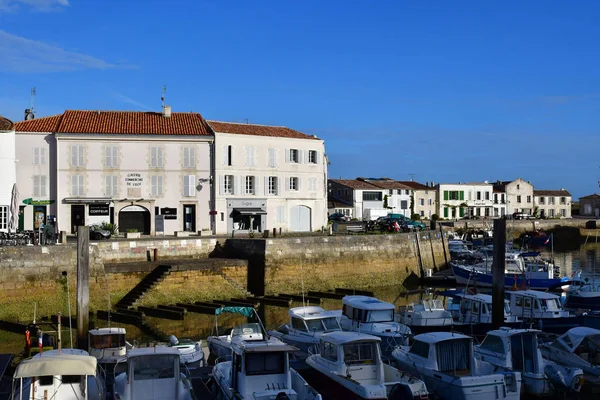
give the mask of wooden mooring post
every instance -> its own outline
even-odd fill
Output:
[[[506,241],[506,219],[499,218],[494,220],[493,233],[493,240],[494,244],[492,274],[493,281],[492,286],[492,325],[493,329],[499,329],[504,323],[505,275],[505,263]]]
[[[89,226],[79,226],[77,233],[77,299],[76,304],[77,326],[77,348],[87,351],[88,347],[89,310]]]

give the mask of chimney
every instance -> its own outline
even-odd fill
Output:
[[[163,116],[167,118],[170,118],[171,116],[171,106],[167,105],[163,106]]]

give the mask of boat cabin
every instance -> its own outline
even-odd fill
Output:
[[[453,321],[452,314],[444,308],[443,302],[438,299],[431,299],[429,300],[421,300],[417,302],[411,303],[404,307],[399,308],[399,322],[412,326],[443,326],[452,325]]]
[[[166,347],[149,347],[145,348],[138,348],[130,350],[127,355],[125,372],[115,376],[115,391],[121,399],[135,399],[140,398],[155,399],[178,398],[177,394],[182,392],[181,385],[182,379],[180,371],[180,353],[176,348]],[[119,362],[114,371],[119,370]],[[122,359],[120,363],[126,362]]]
[[[555,340],[551,345],[551,347],[573,354],[585,361],[593,365],[597,365],[600,364],[600,330],[586,327],[576,327],[578,328],[573,328]]]
[[[124,328],[102,328],[98,329],[93,329],[88,331],[89,341],[89,354],[92,356],[97,358],[100,362],[115,361],[119,358],[125,356],[127,351],[126,332]]]
[[[454,321],[464,323],[492,323],[492,296],[487,294],[479,294],[456,293],[450,300],[448,308],[452,315]],[[507,299],[505,303],[504,309],[505,319],[510,321],[515,318],[511,315],[511,310]]]
[[[345,296],[342,300],[343,304],[342,315],[342,319],[346,318],[348,320],[352,321],[352,324],[377,323],[394,322],[394,316],[395,306],[391,304],[372,297],[356,295],[352,295],[350,296]]]
[[[82,400],[104,398],[104,384],[98,374],[96,358],[89,356],[86,351],[74,349],[62,349],[59,354],[58,350],[53,350],[38,354],[32,358],[24,360],[19,364],[15,372],[13,383],[15,387],[12,398],[21,400],[26,399],[36,400],[49,399]]]
[[[308,306],[304,307],[299,307],[291,308],[288,312],[290,319],[289,327],[299,332],[311,334],[315,332],[324,332],[341,330],[341,327],[338,321],[340,315],[339,311],[327,311],[320,307],[314,306]]]
[[[454,376],[467,376],[472,375],[473,349],[473,339],[465,335],[447,332],[433,332],[415,336],[413,343],[407,355],[413,361],[429,369]]]
[[[231,345],[232,353],[232,360],[228,371],[230,375],[229,380],[230,387],[233,393],[239,393],[243,399],[251,399],[274,398],[269,396],[284,392],[290,397],[295,393],[292,389],[292,379],[289,364],[289,354],[295,352],[297,348],[286,344],[275,338],[270,338],[266,340],[248,342],[238,336],[233,338]]]
[[[475,354],[478,359],[512,370],[524,373],[543,373],[544,365],[541,353],[538,350],[537,334],[541,331],[529,329],[514,329],[503,327],[498,330],[489,331],[482,344],[475,348]]]
[[[357,382],[361,385],[380,385],[384,380],[384,374],[379,345],[381,339],[375,336],[364,334],[358,335],[353,332],[333,332],[322,336],[319,344],[321,361],[327,363],[331,372],[342,376],[346,376]]]
[[[553,318],[570,317],[570,312],[562,309],[559,296],[551,293],[532,290],[520,290],[516,291],[506,291],[505,296],[509,303],[512,314],[518,317],[525,318]]]

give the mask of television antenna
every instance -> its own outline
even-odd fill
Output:
[[[162,108],[164,108],[165,104],[165,97],[167,89],[166,85],[163,85],[162,89],[161,98]]]
[[[34,99],[36,95],[36,87],[33,87],[30,92],[30,108],[33,113],[34,110]]]
[[[25,110],[25,120],[32,120],[35,118],[34,103],[34,98],[36,94],[36,89],[37,88],[33,87],[30,92],[30,108]]]
[[[408,174],[410,177],[410,181],[414,181],[414,178],[416,174],[414,173],[410,173]]]

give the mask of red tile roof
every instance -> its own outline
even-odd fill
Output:
[[[560,190],[533,190],[534,196],[563,196],[568,197],[572,195],[566,190],[562,189]]]
[[[14,129],[18,132],[43,132],[52,133],[57,131],[59,122],[62,117],[62,114],[51,116],[30,120],[19,121],[14,124]]]
[[[400,189],[405,190],[410,189],[412,188],[405,184],[398,181],[390,180],[368,180],[368,182],[378,187],[385,189]]]
[[[0,114],[0,131],[10,131],[13,129],[13,125],[14,125],[12,121],[8,119],[3,117]]]
[[[600,195],[599,195],[595,193],[590,195],[584,196],[579,198],[580,200],[583,199],[596,199],[600,198]]]
[[[317,137],[305,134],[283,126],[270,126],[250,124],[215,121],[208,120],[208,123],[212,128],[214,132],[258,136],[279,137],[301,139],[318,139]]]
[[[372,184],[371,183],[360,180],[333,179],[329,179],[330,182],[333,182],[338,184],[344,186],[354,189],[359,189],[384,190]]]
[[[435,190],[435,188],[431,186],[427,186],[418,182],[414,181],[397,181],[415,190]]]
[[[44,132],[90,134],[128,134],[175,135],[198,135],[205,136],[213,134],[209,126],[199,113],[189,113],[173,112],[169,118],[163,116],[162,113],[152,112],[73,110],[67,110],[61,115],[19,122],[16,129],[21,132]]]

